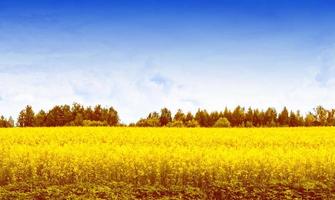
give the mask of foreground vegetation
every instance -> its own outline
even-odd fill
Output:
[[[152,198],[156,199],[163,198],[202,199],[206,198],[229,199],[271,199],[275,198],[288,199],[298,198],[309,199],[335,199],[335,128],[275,128],[253,129],[206,129],[196,128],[192,129],[152,128],[79,128],[26,128],[0,129],[0,199],[59,199],[72,198],[89,199],[96,198],[109,199],[116,198],[120,199],[139,198],[145,199]]]

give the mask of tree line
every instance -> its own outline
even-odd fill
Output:
[[[36,115],[31,106],[27,105],[19,114],[17,121],[16,126],[21,127],[45,127],[68,126],[115,126],[119,124],[119,117],[117,111],[113,107],[107,108],[97,105],[94,107],[85,107],[77,103],[71,105],[58,105],[54,106],[51,110],[48,111],[40,110]],[[11,118],[7,119],[2,116],[0,118],[0,127],[14,127],[14,120]]]
[[[239,106],[232,110],[226,108],[222,111],[217,111],[209,112],[204,109],[198,109],[194,115],[190,112],[185,113],[179,109],[173,116],[169,109],[163,108],[158,112],[151,112],[146,118],[142,118],[135,123],[128,124],[128,126],[145,127],[287,127],[310,126],[335,126],[335,109],[328,110],[320,106],[316,107],[313,112],[309,112],[305,115],[299,114],[301,112],[288,110],[285,106],[281,112],[277,113],[276,109],[271,107],[265,110],[248,108],[249,109]],[[77,103],[70,105],[55,105],[52,109],[47,111],[41,110],[35,114],[32,107],[28,105],[21,111],[15,124],[12,117],[6,118],[0,115],[0,127],[44,127],[67,126],[127,126],[120,123],[118,112],[112,107],[107,108],[100,105],[92,107],[85,107]]]
[[[316,107],[313,113],[309,112],[305,116],[301,115],[299,111],[289,111],[285,106],[282,111],[278,113],[275,108],[269,108],[265,110],[255,109],[250,108],[246,109],[238,105],[235,109],[231,110],[227,108],[220,112],[216,111],[212,112],[208,112],[205,110],[199,109],[194,115],[190,112],[186,113],[179,109],[173,117],[171,111],[166,108],[161,109],[160,113],[156,112],[152,112],[145,118],[140,119],[137,123],[131,124],[129,126],[150,127],[159,127],[163,126],[172,127],[287,127],[310,126],[335,126],[335,109],[327,110],[321,106]]]

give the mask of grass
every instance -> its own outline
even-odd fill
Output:
[[[0,129],[0,199],[136,199],[162,199],[166,198],[185,199],[320,199],[335,199],[335,128],[248,128],[212,129],[193,128],[76,128],[66,127],[64,128],[24,128]]]

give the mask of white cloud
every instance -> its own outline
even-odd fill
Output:
[[[100,62],[94,63],[91,57],[85,59],[83,55],[79,55],[75,58],[84,59],[81,63],[74,59],[69,62],[69,57],[55,56],[39,58],[29,61],[15,63],[7,68],[9,61],[0,66],[0,114],[11,115],[15,117],[24,106],[28,104],[32,105],[36,112],[40,109],[48,109],[57,104],[78,102],[87,105],[101,104],[105,106],[114,106],[119,112],[123,122],[132,122],[144,117],[150,112],[165,107],[171,108],[175,112],[179,107],[185,111],[194,111],[198,108],[205,108],[209,110],[223,110],[225,106],[232,108],[238,105],[265,108],[269,106],[273,106],[280,110],[285,105],[292,109],[298,109],[304,112],[311,111],[313,107],[320,104],[330,108],[335,106],[335,80],[332,65],[326,75],[323,68],[308,66],[302,71],[296,72],[287,68],[281,69],[266,70],[243,67],[238,68],[228,67],[203,68],[181,67],[176,63],[160,61],[156,63],[151,59],[135,56],[130,60],[124,59],[116,60],[117,56],[106,55],[99,58]],[[320,79],[315,77],[322,77],[324,83],[320,85]],[[75,66],[68,69],[69,63]],[[328,60],[334,57],[330,53]],[[43,68],[41,63],[49,67]],[[173,69],[167,65],[174,65]],[[53,67],[59,64],[59,68]],[[103,67],[95,67],[103,64]],[[319,66],[323,66],[320,61]]]

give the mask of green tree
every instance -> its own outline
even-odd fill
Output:
[[[47,116],[45,122],[46,126],[52,127],[55,126],[64,126],[67,122],[64,115],[64,111],[62,107],[58,105],[55,105],[47,114]]]
[[[279,114],[278,118],[278,122],[280,126],[288,126],[289,124],[289,115],[288,111],[286,107],[284,107],[283,111]]]
[[[260,111],[257,109],[256,108],[253,112],[253,126],[258,127],[260,127],[262,122],[261,121]]]
[[[5,118],[4,116],[0,116],[0,128],[6,128],[13,127],[13,126],[10,121]]]
[[[333,109],[328,111],[326,112],[328,112],[327,117],[327,123],[326,121],[327,126],[334,126],[335,124],[335,110]]]
[[[226,107],[225,108],[223,114],[224,115],[220,117],[224,117],[227,118],[231,123],[232,121],[232,114],[230,110]]]
[[[304,121],[302,116],[300,115],[300,111],[297,111],[296,113],[292,111],[290,112],[289,121],[289,126],[293,127],[302,126],[304,125]]]
[[[85,108],[83,106],[78,103],[73,103],[71,107],[71,111],[74,118],[78,115],[76,114],[81,114],[83,118],[85,115]]]
[[[103,118],[103,111],[101,105],[96,105],[94,108],[94,110],[92,114],[92,119],[90,120],[99,121],[103,121],[102,116]]]
[[[172,118],[171,111],[166,108],[162,108],[164,109],[161,109],[161,113],[159,118],[160,124],[161,126],[165,126],[172,121]]]
[[[245,126],[246,127],[250,128],[253,127],[254,127],[252,122],[248,121],[246,121]]]
[[[325,126],[327,123],[328,114],[327,110],[322,107],[323,106],[319,106],[315,108],[316,116],[316,120],[318,124],[318,125],[323,126]]]
[[[264,124],[267,126],[272,127],[276,126],[277,118],[277,113],[275,109],[276,108],[268,108],[264,114]]]
[[[24,109],[20,112],[17,122],[18,120],[18,126],[23,127],[32,127],[34,124],[35,116],[33,110],[31,106],[27,105],[25,109]]]
[[[87,107],[84,112],[85,114],[84,115],[84,119],[87,120],[94,120],[94,115],[93,111],[91,107]]]
[[[201,127],[208,127],[209,125],[209,115],[207,111],[206,110],[202,110],[198,109],[197,113],[195,114],[195,118],[197,122],[198,122]]]
[[[110,126],[114,126],[118,125],[120,120],[118,114],[118,112],[112,107],[111,106],[108,110],[107,123]]]
[[[173,120],[172,122],[168,122],[170,123],[166,126],[171,127],[184,127],[184,125],[183,121],[177,120]]]
[[[200,126],[197,120],[193,119],[188,121],[187,120],[186,125],[188,127],[199,127]]]
[[[137,126],[142,127],[157,127],[161,126],[160,119],[160,117],[158,113],[157,112],[153,112],[151,113],[150,113],[146,119],[140,119],[136,124]]]
[[[219,119],[215,122],[214,127],[230,127],[230,123],[227,118],[221,118]]]
[[[304,126],[304,117],[301,115],[299,109],[296,113],[297,121],[297,126]]]
[[[160,127],[161,125],[159,118],[152,117],[154,118],[150,118],[146,120],[147,126],[152,127]]]
[[[14,119],[10,116],[8,120],[9,127],[14,127],[15,125]]]
[[[234,110],[231,117],[231,121],[230,121],[232,126],[244,126],[245,116],[244,108],[240,107],[242,106],[237,106]]]
[[[35,122],[34,126],[39,127],[47,126],[46,125],[46,121],[47,115],[45,111],[44,110],[40,110],[36,115],[35,118]]]
[[[65,104],[66,105],[62,105],[61,107],[63,115],[63,120],[64,120],[62,124],[62,126],[67,125],[68,125],[73,121],[75,117],[72,112],[71,109],[71,107],[70,106]]]
[[[292,111],[290,111],[289,120],[289,126],[292,127],[296,127],[298,124],[298,118],[296,114]]]
[[[193,120],[194,118],[193,114],[190,112],[188,112],[185,118],[186,123],[187,122]]]
[[[253,125],[253,114],[254,114],[252,109],[253,108],[249,107],[247,113],[245,115],[246,126],[248,123],[248,127],[252,127]]]
[[[147,123],[147,119],[144,119],[142,118],[136,122],[135,126],[140,127],[147,127],[148,126]]]
[[[304,122],[305,126],[314,126],[316,121],[316,120],[315,116],[311,113],[310,112],[306,115],[305,120],[305,124]]]
[[[209,116],[208,125],[209,127],[213,127],[216,122],[220,119],[220,114],[216,111],[212,112],[211,112]]]
[[[72,124],[75,126],[83,126],[84,124],[84,117],[82,113],[77,113],[74,120]]]
[[[181,109],[178,109],[178,110],[174,116],[173,120],[176,121],[180,121],[184,123],[186,121],[186,117],[184,113],[183,113]]]

